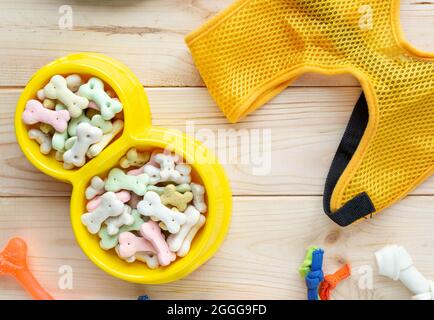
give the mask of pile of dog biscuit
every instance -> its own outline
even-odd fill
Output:
[[[82,215],[81,220],[91,234],[98,234],[100,238],[100,247],[105,250],[114,249],[120,258],[131,263],[137,260],[145,263],[152,269],[171,264],[178,257],[183,257],[188,254],[193,240],[197,233],[204,224],[206,219],[203,214],[207,211],[207,205],[205,201],[205,190],[202,185],[192,182],[190,165],[183,163],[178,155],[157,150],[153,152],[141,151],[132,147],[120,161],[119,167],[111,169],[105,179],[97,176],[93,177],[85,193],[88,201],[86,207],[87,212]]]
[[[107,87],[101,79],[92,76],[85,84],[81,75],[74,74],[66,77],[59,75],[53,76],[48,84],[37,92],[37,98],[27,101],[22,117],[23,122],[29,126],[28,134],[30,138],[37,141],[40,145],[40,152],[48,155],[55,149],[55,160],[62,161],[64,169],[71,169],[83,166],[87,160],[97,156],[122,131],[124,124],[122,111],[123,107],[111,89],[104,89]]]

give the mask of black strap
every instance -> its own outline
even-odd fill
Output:
[[[333,191],[339,179],[356,151],[359,144],[362,138],[368,123],[369,117],[369,113],[366,99],[363,92],[355,107],[345,132],[332,163],[326,182],[325,186],[323,202],[325,214],[336,223],[341,226],[347,226],[360,219],[376,211],[374,206],[368,194],[364,192],[358,195],[348,202],[334,213],[331,212],[330,203]]]

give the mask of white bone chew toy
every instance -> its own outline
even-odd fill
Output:
[[[94,211],[88,212],[82,215],[81,218],[82,223],[87,227],[88,231],[92,234],[96,234],[100,229],[102,224],[107,218],[119,216],[123,212],[124,206],[123,202],[119,200],[113,192],[107,192],[101,196],[101,204]]]
[[[86,153],[91,145],[96,143],[100,141],[103,135],[101,129],[93,126],[88,123],[80,123],[77,128],[77,138],[72,147],[64,153],[63,158],[65,163],[73,164],[77,167],[80,167],[84,165],[86,160]]]
[[[137,208],[138,212],[144,216],[155,217],[166,225],[170,233],[175,233],[179,232],[181,226],[186,222],[186,216],[182,213],[176,212],[168,208],[162,204],[159,196],[156,192],[148,191],[145,195],[143,200],[138,203]]]
[[[434,300],[434,283],[428,280],[413,266],[413,262],[410,256],[403,247],[395,245],[390,245],[376,252],[375,255],[380,275],[388,277],[395,281],[400,280],[414,295],[411,299],[420,300]]]

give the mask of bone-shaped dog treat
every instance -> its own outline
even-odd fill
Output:
[[[177,166],[176,164],[175,170],[180,174],[179,178],[173,179],[174,182],[178,184],[189,184],[191,181],[191,175],[190,177],[191,170],[191,166],[190,166],[186,164],[178,164]]]
[[[135,236],[132,232],[124,232],[119,235],[119,243],[118,250],[119,256],[125,259],[132,257],[138,252],[143,252],[156,253],[156,250],[150,242],[144,238]]]
[[[150,153],[148,152],[138,152],[136,148],[130,148],[127,153],[126,156],[122,157],[120,161],[120,166],[125,169],[126,169],[133,166],[134,167],[138,167],[142,166],[147,162],[149,161],[150,157]]]
[[[107,225],[107,233],[110,235],[115,235],[119,233],[119,229],[123,226],[126,225],[128,226],[133,224],[134,222],[134,218],[131,213],[132,213],[132,208],[125,204],[124,209],[120,216],[109,218],[103,223]]]
[[[193,203],[197,210],[202,213],[206,212],[207,208],[207,206],[204,199],[205,192],[205,188],[201,185],[195,183],[191,183],[191,188],[193,195]]]
[[[0,254],[0,275],[8,275],[14,277],[23,287],[27,291],[31,294],[34,299],[41,300],[53,300],[52,296],[44,290],[32,274],[27,264],[27,246],[24,240],[20,238],[11,238],[6,246]]]
[[[162,179],[160,175],[160,169],[151,165],[148,165],[148,164],[143,167],[142,168],[144,172],[145,173],[149,176],[151,185],[154,185],[162,181]],[[141,169],[136,169],[139,170]]]
[[[78,91],[78,94],[86,98],[95,102],[98,106],[100,110],[102,116],[104,120],[109,120],[113,118],[116,114],[122,110],[122,104],[117,100],[110,97],[104,90],[104,85],[103,81],[94,77],[89,79],[88,83],[81,86]]]
[[[97,176],[95,176],[90,181],[90,185],[86,188],[86,192],[85,192],[87,201],[88,200],[95,198],[94,197],[104,193],[105,189],[104,188],[105,183],[104,180]]]
[[[81,216],[81,220],[91,234],[95,234],[99,232],[102,224],[107,218],[119,216],[123,212],[124,206],[123,202],[119,200],[113,192],[105,192],[101,197],[101,203],[99,207],[92,211],[86,213]]]
[[[151,269],[155,269],[159,267],[159,264],[158,257],[156,254],[144,252],[137,252],[134,257],[134,259],[145,263]]]
[[[50,135],[54,133],[55,132],[54,128],[50,125],[45,123],[41,123],[39,126],[39,130],[43,132],[45,134]]]
[[[415,295],[412,299],[419,300],[434,300],[434,292],[432,282],[427,280],[413,265],[413,262],[410,256],[403,247],[395,245],[390,245],[376,252],[375,255],[380,275],[388,277],[395,281],[399,280]]]
[[[95,114],[97,115],[92,116],[91,120],[91,124],[96,127],[100,128],[104,134],[106,134],[113,131],[113,125],[111,121],[105,120],[104,120],[100,114]]]
[[[175,190],[180,193],[185,193],[191,191],[191,188],[189,184],[180,184],[175,187]],[[165,189],[165,187],[159,187],[154,185],[150,185],[147,187],[147,191],[151,191],[155,192],[161,196]]]
[[[160,175],[163,181],[174,181],[171,179],[177,179],[181,176],[179,172],[175,170],[175,165],[178,160],[179,162],[179,156],[175,154],[176,155],[169,155],[162,153],[160,153],[155,155],[154,160],[159,164],[160,168]]]
[[[88,211],[92,211],[96,209],[100,204],[101,202],[101,198],[100,196],[96,196],[86,204],[86,208]],[[131,196],[130,192],[126,191],[122,191],[115,193],[116,197],[121,201],[124,203],[128,202],[131,198]]]
[[[94,127],[87,123],[80,123],[77,128],[77,139],[74,144],[71,148],[65,152],[63,157],[65,162],[73,164],[77,167],[81,167],[85,164],[85,160],[86,153],[91,145],[99,142],[102,138],[102,131],[98,128]]]
[[[45,96],[51,99],[56,99],[63,103],[67,108],[69,112],[71,117],[75,118],[81,115],[83,109],[87,108],[89,101],[84,97],[75,94],[70,90],[68,89],[66,79],[59,75],[54,75],[51,79],[49,83],[44,87],[44,92]]]
[[[131,194],[131,198],[129,202],[128,203],[131,207],[135,209],[137,208],[137,204],[141,201],[141,197],[133,192]]]
[[[101,153],[106,146],[121,132],[123,128],[123,124],[124,124],[122,120],[116,120],[113,124],[113,126],[112,131],[103,135],[101,139],[98,143],[92,145],[87,152],[87,156],[91,158],[96,156]]]
[[[155,217],[164,223],[167,227],[170,233],[176,233],[180,230],[180,226],[185,223],[186,219],[185,215],[182,213],[176,212],[168,208],[161,203],[161,200],[157,193],[150,191],[145,193],[145,195],[143,200],[138,203],[137,209],[142,215]]]
[[[30,100],[26,103],[26,107],[22,115],[23,122],[30,125],[40,122],[48,124],[52,126],[56,131],[63,132],[67,127],[70,117],[69,113],[65,110],[55,111],[44,108],[40,102],[36,100]]]
[[[192,201],[193,197],[193,195],[191,192],[187,192],[183,194],[179,192],[176,191],[176,187],[172,184],[165,186],[160,198],[163,205],[170,205],[175,207],[179,209],[179,211],[183,212],[187,209],[187,204]]]
[[[67,150],[71,149],[74,144],[76,143],[77,139],[77,137],[75,136],[71,137],[70,137],[65,141],[64,145],[64,149]]]
[[[32,129],[28,131],[28,135],[30,139],[35,140],[40,146],[40,150],[42,154],[48,154],[51,152],[52,148],[51,141],[50,137],[38,129]]]
[[[44,99],[42,103],[43,106],[47,109],[53,110],[55,109],[55,105],[56,105],[54,100],[50,99]]]
[[[184,213],[186,217],[186,221],[181,227],[179,233],[169,235],[167,239],[167,243],[169,248],[172,252],[177,252],[181,247],[183,243],[187,236],[195,225],[196,225],[200,218],[200,214],[198,210],[192,206],[188,206],[188,207]]]
[[[139,195],[143,195],[146,193],[147,185],[149,181],[149,177],[145,174],[137,176],[132,176],[125,174],[122,170],[118,168],[113,168],[109,173],[105,186],[106,190],[116,192],[122,190],[128,190],[133,192]]]
[[[63,153],[65,150],[65,143],[68,138],[69,138],[68,131],[67,129],[62,132],[55,132],[52,137],[52,148]],[[55,110],[58,111],[62,110],[66,110],[65,106],[61,104],[58,104],[55,106]],[[62,159],[57,159],[55,160],[62,161],[63,161],[63,157]]]
[[[176,255],[170,251],[166,242],[159,226],[155,221],[150,220],[141,226],[139,231],[142,237],[149,241],[155,249],[157,253],[158,260],[161,266],[166,266],[176,259]]]
[[[86,188],[85,192],[86,198],[87,199],[89,200],[94,198],[94,197],[103,193],[104,193],[105,190],[104,185],[105,187],[105,182],[100,177],[96,176],[94,176],[91,180],[91,181],[90,185]]]
[[[45,94],[43,89],[41,89],[37,91],[36,96],[38,100],[42,102],[46,99]]]
[[[76,74],[73,74],[66,77],[66,82],[68,89],[72,91],[72,92],[76,92],[82,84],[83,83],[81,78],[80,75]]]
[[[118,235],[124,232],[137,231],[141,228],[140,227],[145,221],[141,217],[137,210],[132,209],[131,214],[134,220],[134,223],[130,225],[123,225],[119,230],[118,234],[114,235],[109,235],[107,230],[107,226],[102,226],[101,230],[97,233],[100,238],[100,247],[105,250],[108,250],[116,247],[118,243]]]
[[[185,238],[180,248],[177,252],[178,257],[183,257],[187,255],[190,250],[192,241],[193,241],[197,233],[202,227],[205,223],[206,219],[204,215],[200,215],[199,219],[197,222]]]
[[[75,118],[71,119],[71,120],[68,125],[68,129],[67,129],[69,136],[76,136],[76,134],[77,128],[80,123],[91,123],[91,121],[85,114],[81,114],[81,115]]]

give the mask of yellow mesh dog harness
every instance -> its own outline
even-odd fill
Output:
[[[434,55],[414,49],[403,37],[399,22],[399,0],[240,0],[186,38],[196,64],[212,96],[231,122],[236,122],[266,102],[288,86],[295,78],[306,72],[317,72],[331,75],[349,72],[358,79],[365,93],[356,106],[333,163],[326,184],[324,199],[324,208],[329,217],[341,226],[345,226],[368,215],[381,211],[400,199],[434,172]]]

